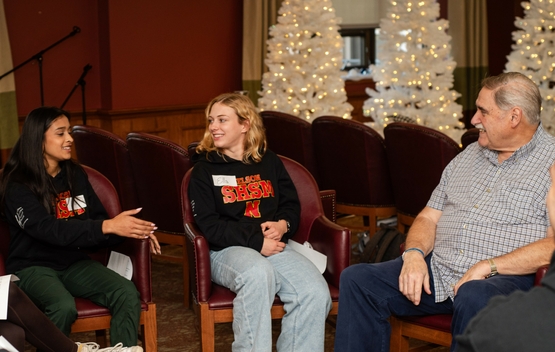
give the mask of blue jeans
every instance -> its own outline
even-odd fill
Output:
[[[270,310],[276,294],[283,302],[286,313],[282,320],[282,329],[276,345],[278,351],[324,351],[325,320],[331,308],[331,300],[327,283],[314,265],[302,255],[286,246],[283,252],[267,257],[252,249],[244,247],[229,247],[220,251],[210,251],[212,280],[236,293],[233,309],[234,319],[233,323],[234,339],[232,351],[272,351],[272,328]]]
[[[335,352],[350,351],[389,351],[389,346],[391,329],[388,319],[391,315],[401,316],[445,314],[453,314],[452,324],[451,328],[453,336],[461,334],[472,317],[487,304],[490,298],[496,295],[507,295],[516,290],[529,290],[534,284],[534,275],[516,276],[498,275],[486,280],[477,280],[468,282],[461,286],[454,300],[449,299],[436,304],[433,279],[430,267],[431,254],[426,257],[430,278],[431,296],[423,292],[420,303],[417,307],[399,291],[398,279],[403,263],[401,258],[386,262],[374,264],[360,264],[352,266],[342,272],[340,280],[340,298],[335,340]],[[455,339],[452,340],[451,351],[455,350]]]

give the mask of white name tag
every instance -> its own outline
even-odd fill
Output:
[[[212,175],[213,181],[215,186],[237,186],[236,176],[222,175]]]
[[[69,211],[75,211],[81,209],[83,209],[87,207],[84,196],[82,195],[77,195],[79,196],[75,197],[75,201],[73,201],[72,197],[66,198],[66,203]]]

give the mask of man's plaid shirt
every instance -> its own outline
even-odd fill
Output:
[[[551,183],[549,169],[555,159],[555,139],[540,126],[530,142],[514,152],[512,156],[500,164],[497,157],[497,152],[481,147],[476,143],[472,144],[461,153],[445,168],[440,182],[434,191],[427,205],[442,212],[436,231],[436,235],[431,264],[436,295],[435,302],[441,302],[449,297],[454,298],[453,287],[469,268],[481,260],[502,255],[545,237],[549,223],[545,201]]]

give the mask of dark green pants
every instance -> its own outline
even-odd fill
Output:
[[[101,306],[107,307],[112,315],[110,333],[111,345],[121,342],[125,346],[136,346],[138,337],[138,329],[141,309],[139,295],[133,283],[94,260],[84,260],[76,263],[64,270],[58,271],[40,266],[35,266],[24,269],[15,273],[20,279],[19,286],[31,299],[52,321],[64,334],[69,335],[72,323],[76,320],[77,314],[74,297],[86,298]]]

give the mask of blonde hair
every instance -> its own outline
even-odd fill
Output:
[[[244,124],[247,120],[249,124],[249,128],[246,133],[244,141],[244,151],[242,159],[242,163],[249,164],[252,160],[259,163],[266,151],[267,145],[264,126],[262,120],[250,98],[247,96],[235,93],[224,93],[211,100],[205,110],[206,122],[206,129],[202,140],[196,148],[196,153],[216,151],[221,155],[224,154],[214,144],[213,138],[209,129],[209,122],[208,118],[214,104],[219,103],[231,108],[235,111],[239,119],[239,123]]]

